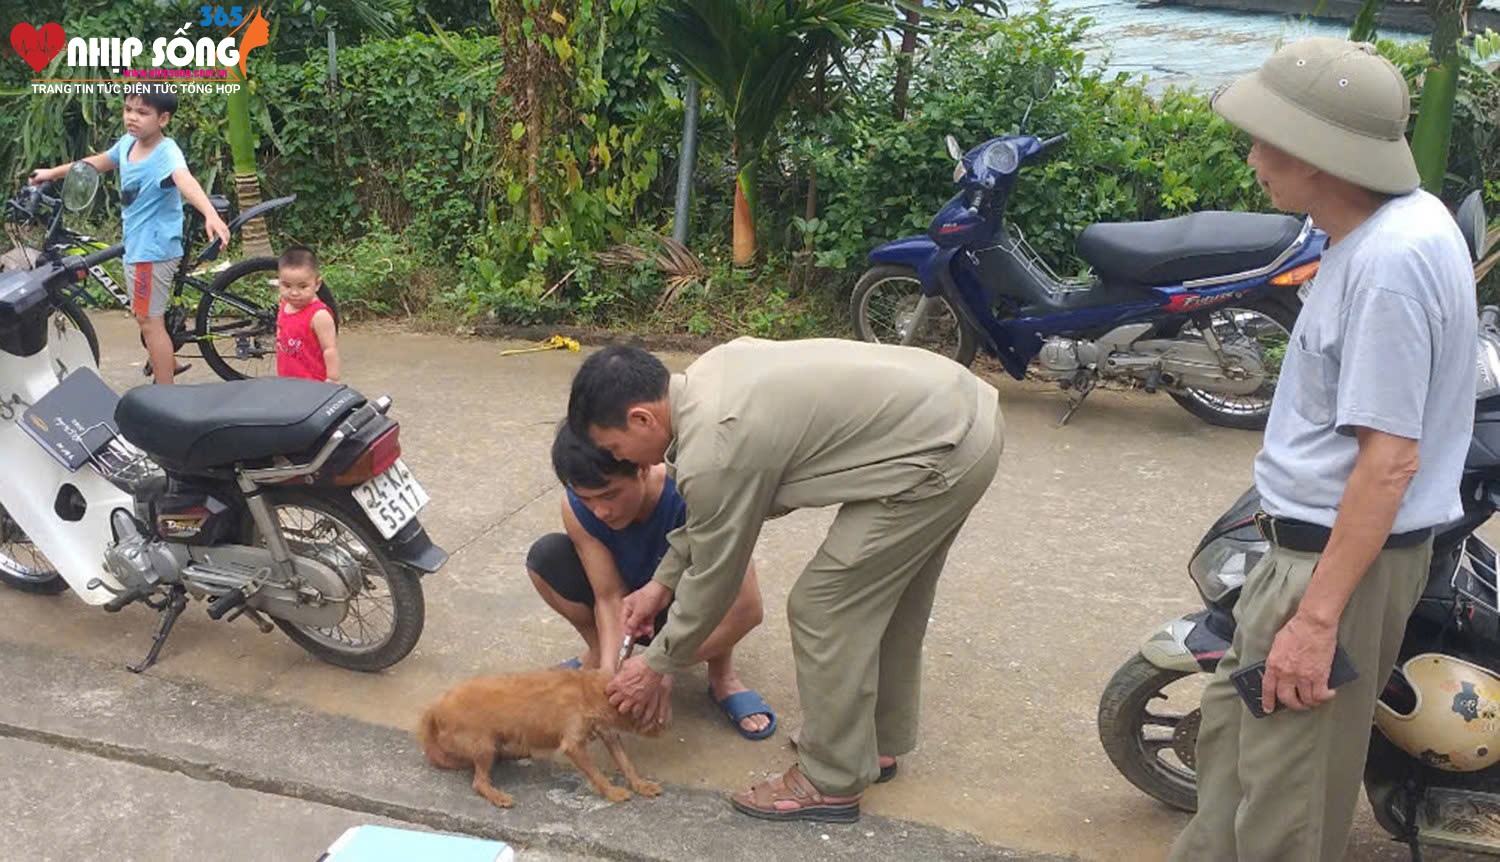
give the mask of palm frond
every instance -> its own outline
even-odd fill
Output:
[[[692,281],[703,280],[708,274],[708,269],[696,255],[685,245],[670,237],[658,236],[657,240],[663,249],[656,257],[656,263],[659,270],[673,280],[686,279]]]
[[[873,35],[894,24],[897,17],[889,4],[872,0],[794,0],[787,2],[740,2],[736,0],[668,0],[658,7],[658,26],[663,54],[725,101],[735,137],[746,159],[753,159],[791,95],[819,57],[866,34]]]
[[[400,25],[409,19],[413,11],[413,0],[343,0],[334,6],[335,12],[342,13],[355,20],[365,29],[382,38],[389,38],[399,35],[401,29]]]
[[[925,20],[937,23],[950,23],[959,19],[965,11],[991,16],[1005,16],[1009,14],[1008,3],[1004,0],[948,0],[936,5],[929,5],[923,0],[891,0],[893,6],[902,12],[910,11],[918,13]]]
[[[638,246],[626,243],[618,245],[598,252],[595,256],[598,263],[605,267],[618,268],[632,267],[650,258],[650,252]]]
[[[693,285],[702,284],[707,290],[709,271],[699,258],[683,244],[669,237],[657,235],[655,239],[661,250],[656,253],[634,244],[621,244],[596,254],[596,261],[607,267],[633,267],[649,261],[664,277],[665,288],[654,304],[654,309],[659,312]]]
[[[723,95],[732,94],[737,88],[747,46],[744,33],[748,25],[744,20],[739,4],[720,0],[679,0],[663,3],[658,8],[657,20],[661,53],[703,84]]]

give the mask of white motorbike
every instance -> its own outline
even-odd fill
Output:
[[[145,660],[129,668],[136,673],[152,665],[189,598],[205,600],[212,620],[250,619],[264,633],[278,625],[295,642],[328,663],[364,672],[385,669],[407,655],[420,637],[425,615],[420,575],[437,571],[448,559],[416,519],[429,497],[401,459],[398,423],[388,417],[390,398],[369,401],[348,386],[275,378],[198,385],[140,386],[120,397],[101,380],[89,342],[59,304],[60,288],[121,251],[115,248],[0,276],[0,538],[0,582],[33,593],[58,593],[70,589],[86,602],[112,612],[139,601],[159,611],[160,625]],[[86,208],[98,189],[98,173],[78,168],[64,182],[63,201],[69,212]]]

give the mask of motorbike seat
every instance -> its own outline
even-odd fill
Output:
[[[171,470],[196,471],[282,455],[295,455],[311,451],[345,416],[365,403],[363,395],[343,385],[288,378],[271,378],[211,384],[136,387],[123,395],[115,411],[115,421],[123,437]]]
[[[1103,281],[1159,286],[1253,270],[1270,264],[1300,235],[1304,221],[1292,216],[1236,212],[1208,211],[1164,220],[1094,224],[1084,230],[1076,243],[1079,256],[1094,268]]]

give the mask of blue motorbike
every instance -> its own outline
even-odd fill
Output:
[[[850,299],[855,333],[862,340],[927,347],[969,366],[980,346],[1018,380],[1031,371],[1071,392],[1065,424],[1098,383],[1109,380],[1166,392],[1188,411],[1212,424],[1248,429],[1264,428],[1285,347],[1301,303],[1298,289],[1314,276],[1327,239],[1309,220],[1282,215],[1210,211],[1157,221],[1094,224],[1080,234],[1076,249],[1093,274],[1075,279],[1059,278],[1004,215],[1021,169],[1067,139],[1005,134],[964,152],[950,135],[946,141],[960,189],[933,218],[927,235],[901,239],[876,248]]]

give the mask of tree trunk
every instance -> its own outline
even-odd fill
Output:
[[[908,8],[905,12],[905,23],[902,29],[903,35],[898,56],[893,91],[893,114],[896,119],[902,120],[906,118],[908,95],[918,34],[917,27],[921,19],[921,13]]]
[[[540,184],[540,152],[544,129],[544,112],[536,82],[541,70],[540,44],[533,41],[527,46],[527,78],[525,86],[527,107],[526,180],[529,198],[529,212],[533,238],[539,234],[544,224],[544,206]]]
[[[733,219],[733,263],[737,266],[746,267],[753,264],[756,254],[756,235],[754,217],[756,160],[754,156],[739,158],[742,148],[736,143],[734,149],[739,161],[739,169],[736,179],[736,188]]]
[[[248,89],[242,81],[239,90],[227,97],[226,104],[228,135],[235,177],[235,192],[238,208],[242,212],[260,203],[261,198],[255,154],[254,136],[250,127]],[[256,218],[246,224],[241,231],[242,249],[246,257],[269,256],[272,252],[267,229],[263,218]]]
[[[1461,58],[1451,55],[1446,62],[1428,67],[1422,87],[1420,105],[1412,136],[1411,146],[1423,187],[1432,194],[1440,194],[1446,177],[1454,107],[1456,96]]]
[[[1417,118],[1413,128],[1411,145],[1423,188],[1434,194],[1440,194],[1446,175],[1454,109],[1462,59],[1457,50],[1465,25],[1465,0],[1428,0],[1428,8],[1434,19],[1434,31],[1430,46],[1433,63],[1425,72]]]
[[[821,116],[825,108],[826,69],[828,59],[826,53],[820,59],[816,74],[814,104],[814,116]],[[804,218],[809,221],[817,217],[817,176],[815,163],[809,163],[808,168],[809,173]],[[810,251],[812,247],[811,236],[804,234],[804,249]]]
[[[815,166],[810,165],[804,219],[810,221],[817,217],[817,175]],[[811,236],[807,234],[804,238],[804,246],[810,249],[812,245]]]

